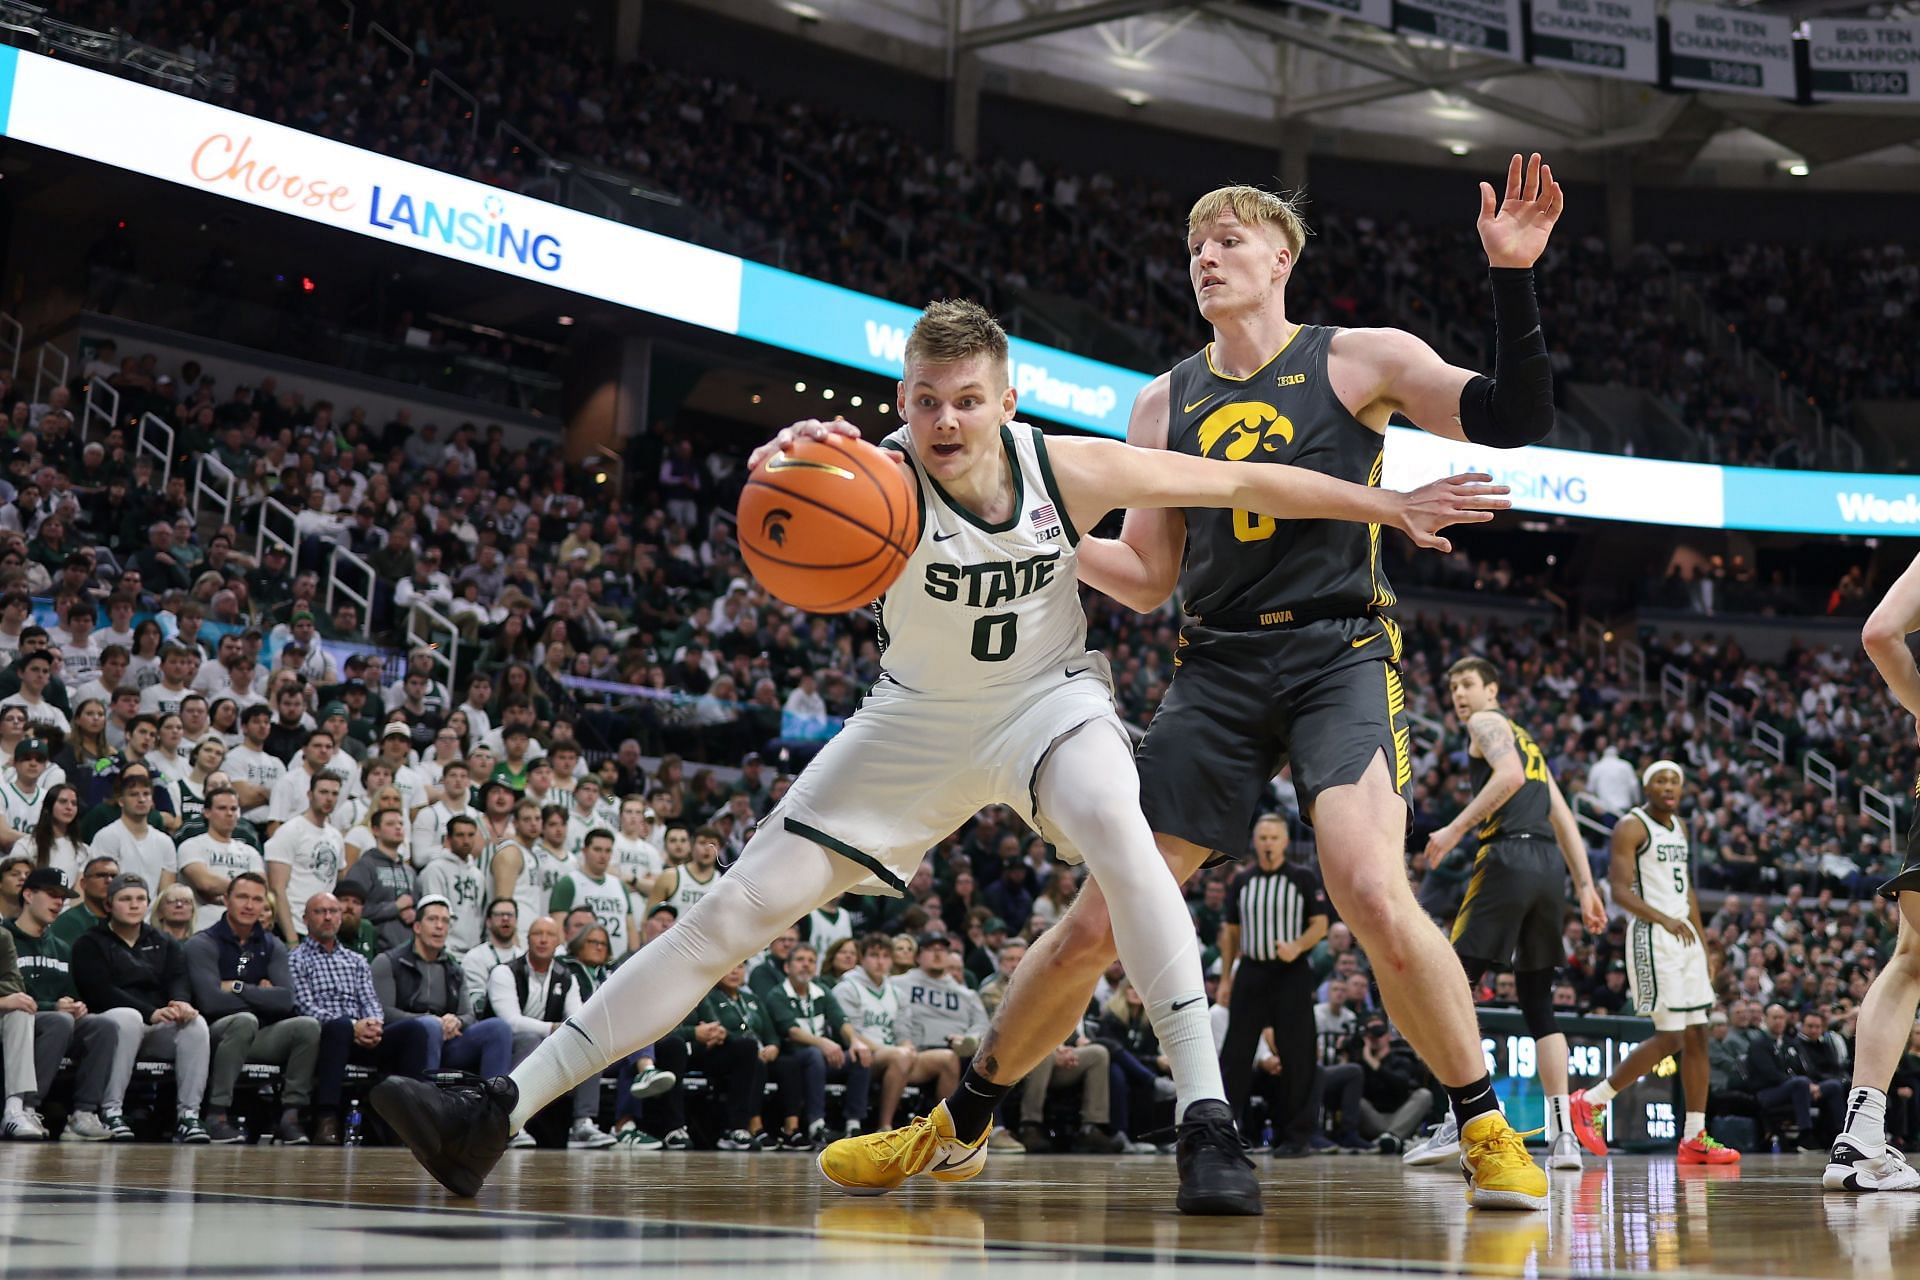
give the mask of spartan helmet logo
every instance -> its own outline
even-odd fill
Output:
[[[762,537],[777,547],[784,547],[787,536],[787,523],[794,518],[792,512],[783,508],[776,508],[767,512],[762,521]]]
[[[1273,453],[1282,442],[1290,443],[1294,437],[1293,424],[1272,406],[1261,402],[1234,402],[1222,406],[1207,416],[1199,427],[1198,437],[1203,457],[1216,457],[1216,445],[1225,442],[1217,455],[1225,460],[1242,461],[1252,454],[1257,446],[1264,452]]]

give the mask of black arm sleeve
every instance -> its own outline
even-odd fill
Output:
[[[1536,443],[1548,437],[1554,424],[1552,368],[1543,334],[1531,268],[1489,268],[1495,307],[1495,364],[1493,377],[1475,376],[1461,393],[1460,422],[1468,441],[1496,448],[1513,448]]]

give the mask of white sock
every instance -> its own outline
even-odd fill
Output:
[[[1569,1094],[1557,1094],[1547,1096],[1545,1136],[1549,1146],[1561,1134],[1571,1132]]]
[[[1884,1121],[1887,1096],[1882,1090],[1861,1086],[1851,1090],[1848,1100],[1848,1111],[1844,1131],[1862,1151],[1871,1156],[1879,1156],[1885,1149]]]
[[[19,1095],[12,1095],[5,1098],[4,1109],[4,1117],[10,1119],[24,1115],[26,1109],[23,1096]]]
[[[1606,1080],[1586,1091],[1586,1098],[1589,1103],[1596,1107],[1604,1106],[1612,1101],[1616,1094],[1616,1090]]]
[[[537,1112],[613,1062],[639,1051],[671,1032],[732,967],[791,922],[868,877],[869,870],[806,839],[774,827],[762,827],[718,885],[670,929],[616,969],[580,1010],[510,1073],[520,1095],[509,1125],[516,1132]]]
[[[1685,1113],[1684,1127],[1681,1142],[1689,1142],[1705,1133],[1706,1126],[1706,1116],[1704,1112],[1689,1111]]]
[[[1130,745],[1108,725],[1093,723],[1057,742],[1039,772],[1034,790],[1042,817],[1084,855],[1107,903],[1117,950],[1130,982],[1139,990],[1163,1053],[1168,1057],[1176,1088],[1176,1124],[1195,1101],[1225,1099],[1218,1055],[1213,1042],[1197,939],[1180,890],[1158,850],[1138,804],[1138,778]]]

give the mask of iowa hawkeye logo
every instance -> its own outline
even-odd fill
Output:
[[[1225,460],[1241,461],[1253,454],[1256,448],[1268,453],[1275,452],[1282,443],[1291,443],[1295,437],[1293,423],[1270,405],[1258,402],[1235,402],[1221,406],[1208,415],[1199,426],[1198,437],[1202,455],[1211,458],[1216,456],[1216,446],[1220,446],[1217,456]]]

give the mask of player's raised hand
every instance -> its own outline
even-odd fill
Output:
[[[1489,474],[1470,471],[1435,481],[1402,495],[1401,514],[1397,524],[1418,546],[1448,553],[1452,550],[1450,541],[1437,535],[1439,530],[1458,523],[1479,523],[1491,520],[1496,512],[1511,508],[1510,487],[1493,483]]]
[[[1477,226],[1491,267],[1502,268],[1530,268],[1544,252],[1552,229],[1564,209],[1564,193],[1538,152],[1528,158],[1516,153],[1509,165],[1504,197],[1498,199],[1491,183],[1480,183],[1481,206]]]
[[[770,441],[756,448],[749,457],[749,470],[759,466],[766,458],[776,453],[789,451],[794,444],[802,439],[825,440],[837,435],[856,439],[860,437],[859,429],[839,416],[829,421],[809,419],[796,422],[783,429]]]

